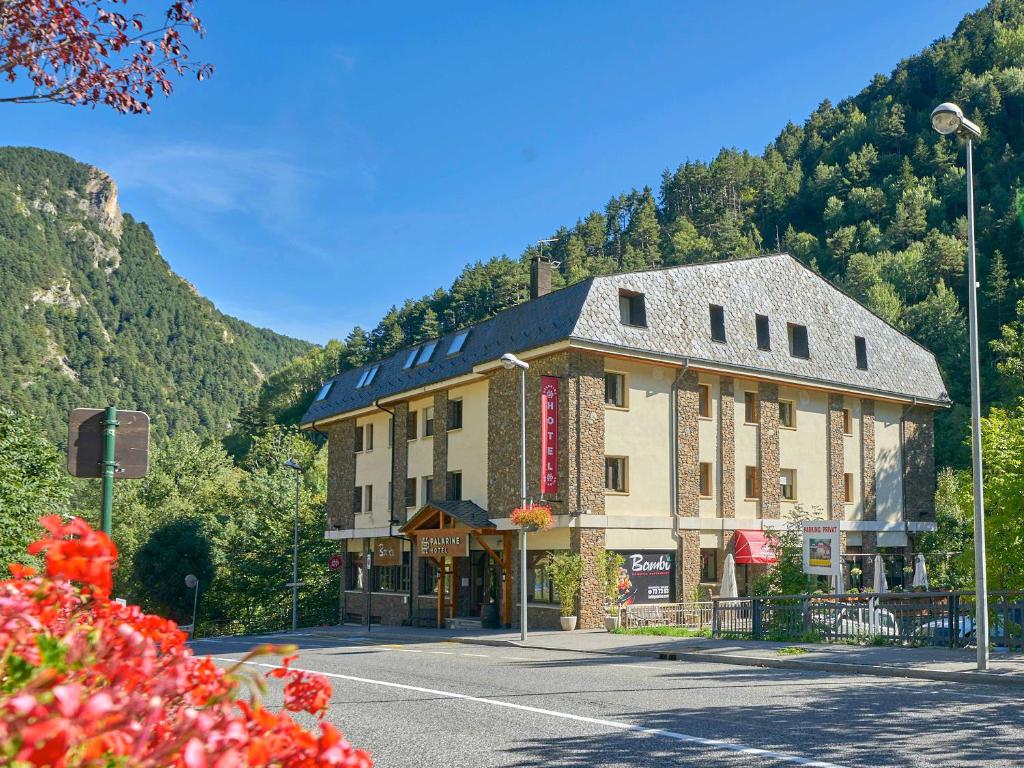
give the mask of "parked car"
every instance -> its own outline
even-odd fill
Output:
[[[949,646],[951,642],[951,623],[948,616],[923,623],[914,631],[914,638],[939,646]],[[974,641],[974,621],[972,617],[966,616],[959,616],[955,628],[954,646],[964,646]]]
[[[899,628],[895,615],[887,610],[876,607],[872,609],[865,603],[835,603],[819,605],[815,607],[816,623],[825,634],[840,638],[849,637],[898,636]]]

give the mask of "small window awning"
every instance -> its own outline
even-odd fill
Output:
[[[734,541],[734,559],[737,564],[769,564],[776,563],[777,559],[766,539],[764,531],[758,530],[736,530]]]

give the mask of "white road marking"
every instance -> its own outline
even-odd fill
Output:
[[[838,764],[752,747],[737,743],[694,736],[659,728],[650,728],[632,724],[556,711],[510,702],[447,691],[335,673],[304,669],[299,671],[360,683],[413,691],[430,695],[474,702],[605,727],[611,729],[662,737],[682,742],[799,765],[817,768],[844,768]],[[283,669],[281,665],[247,661],[241,663],[271,669]],[[238,659],[211,657],[216,661],[239,663]]]
[[[427,653],[445,655],[454,655],[454,652],[450,651],[427,651]]]
[[[487,654],[467,653],[462,653],[458,655],[465,656],[484,658],[491,658]]]

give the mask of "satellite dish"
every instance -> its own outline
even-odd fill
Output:
[[[188,588],[193,588],[197,587],[198,583],[198,578],[193,574],[188,574],[185,578],[185,583]]]

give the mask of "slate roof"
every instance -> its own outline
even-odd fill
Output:
[[[456,500],[452,501],[431,501],[416,512],[400,530],[405,531],[409,526],[424,509],[433,509],[438,510],[454,518],[471,528],[493,528],[497,525],[489,519],[487,511],[470,500]]]
[[[734,369],[737,374],[781,375],[832,387],[846,387],[937,404],[950,402],[933,354],[791,257],[783,254],[594,277],[510,309],[472,328],[461,353],[447,356],[446,351],[456,331],[442,337],[430,362],[410,369],[403,368],[410,346],[383,360],[372,384],[358,390],[355,385],[366,366],[340,374],[326,399],[313,403],[301,420],[304,424],[371,405],[375,400],[471,372],[475,365],[498,359],[504,352],[518,352],[567,339],[588,342],[628,352],[652,353]],[[646,327],[631,327],[619,322],[619,290],[645,294]],[[806,325],[811,356],[806,360],[789,355],[787,323]],[[708,304],[724,307],[726,343],[711,341]],[[754,314],[768,316],[772,350],[762,352],[757,346]],[[854,336],[866,338],[868,370],[856,368]]]

